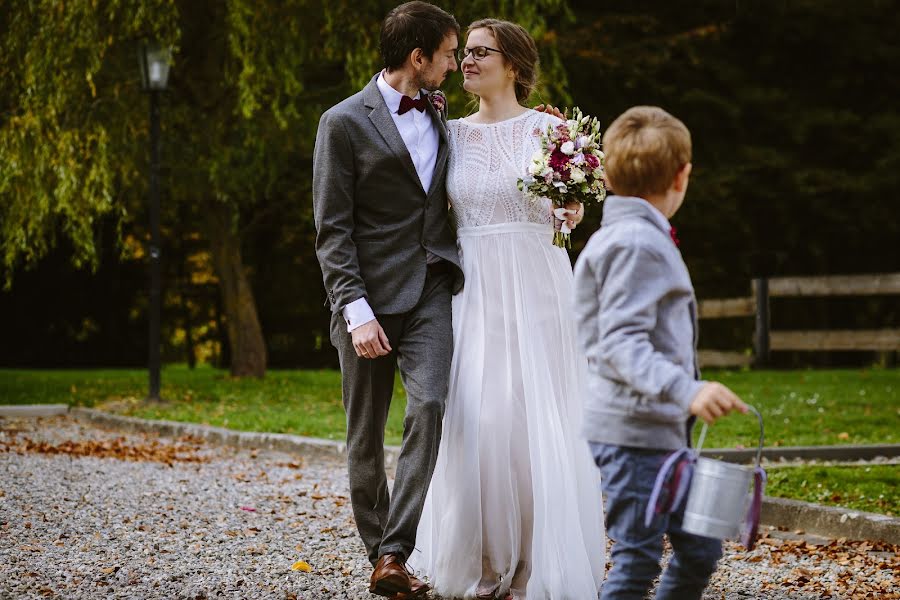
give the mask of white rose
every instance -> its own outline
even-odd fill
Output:
[[[575,150],[575,145],[573,141],[564,142],[560,148],[561,152],[567,155],[572,155]]]
[[[579,168],[572,168],[570,172],[570,176],[571,180],[575,183],[583,183],[586,179],[585,173]]]

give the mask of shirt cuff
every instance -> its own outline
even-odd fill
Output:
[[[351,332],[355,329],[375,319],[375,316],[365,297],[362,297],[346,305],[342,309],[342,313],[347,325],[347,331]]]

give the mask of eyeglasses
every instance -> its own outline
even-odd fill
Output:
[[[461,48],[456,55],[461,63],[462,61],[471,54],[474,59],[479,61],[482,60],[488,56],[490,52],[495,52],[499,54],[504,54],[499,50],[484,46],[478,46],[471,48]]]

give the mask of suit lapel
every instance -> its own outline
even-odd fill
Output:
[[[426,97],[426,109],[430,115],[439,135],[439,145],[430,188],[427,192],[428,197],[435,191],[438,185],[443,185],[443,180],[442,176],[446,166],[449,154],[449,141],[446,121],[443,115],[436,110],[431,101],[430,93]]]
[[[422,89],[421,93],[426,99],[426,109],[431,117],[438,131],[442,143],[448,143],[447,124],[444,115],[438,112],[432,103],[431,98],[431,94]]]
[[[365,105],[371,109],[368,117],[395,155],[401,162],[417,184],[421,187],[421,182],[406,146],[395,124],[382,95],[376,84],[377,74],[364,89],[363,93]]]

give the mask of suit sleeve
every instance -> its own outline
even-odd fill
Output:
[[[355,197],[354,191],[355,173],[354,165],[355,157],[350,139],[339,115],[326,112],[319,121],[314,152],[312,189],[314,219],[316,230],[316,254],[322,270],[325,288],[334,313],[354,301],[367,296],[365,284],[361,276],[356,246],[353,240]]]

